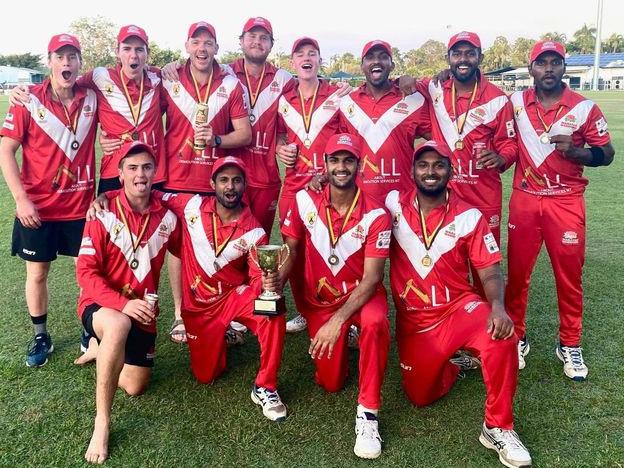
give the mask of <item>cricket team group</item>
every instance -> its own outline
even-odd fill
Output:
[[[431,79],[390,78],[394,68],[391,45],[379,39],[364,44],[361,54],[362,85],[354,88],[320,78],[321,47],[313,37],[301,37],[292,44],[292,64],[296,77],[266,61],[275,41],[271,22],[260,16],[245,21],[239,38],[243,57],[229,64],[217,64],[218,36],[213,25],[202,21],[190,25],[184,45],[189,59],[160,68],[149,66],[148,34],[139,25],[122,26],[117,37],[117,66],[81,71],[81,43],[71,34],[54,35],[48,45],[49,78],[37,86],[16,88],[0,132],[0,166],[16,205],[11,251],[26,264],[25,300],[35,332],[25,360],[30,368],[44,365],[54,348],[47,326],[49,269],[58,254],[74,257],[79,294],[77,311],[83,330],[79,364],[96,361],[96,417],[85,457],[90,463],[103,463],[107,458],[112,404],[117,387],[136,396],[147,390],[154,363],[158,284],[166,258],[176,313],[169,338],[188,345],[192,373],[200,383],[212,383],[225,371],[228,345],[240,344],[248,332],[255,334],[260,345],[259,368],[250,396],[270,421],[284,421],[288,411],[278,392],[278,376],[286,332],[308,331],[315,382],[329,392],[338,392],[346,382],[349,348],[359,348],[359,393],[355,418],[355,456],[377,459],[382,449],[378,420],[391,336],[384,272],[389,259],[389,284],[396,312],[395,331],[404,393],[415,406],[427,406],[445,395],[466,370],[481,368],[487,393],[479,441],[509,467],[531,467],[531,456],[514,430],[513,397],[529,349],[525,321],[531,274],[541,247],[545,243],[555,277],[560,323],[556,356],[562,361],[564,376],[582,382],[588,374],[581,347],[583,304],[582,274],[586,235],[583,168],[609,165],[615,156],[604,116],[596,105],[564,84],[566,52],[562,43],[537,41],[526,62],[535,86],[508,96],[481,74],[482,46],[477,33],[461,31],[448,40],[447,68]],[[506,283],[501,270],[500,232],[502,197],[501,173],[515,165],[509,212]],[[280,294],[288,281],[296,308],[287,324],[285,314],[257,314],[256,300],[262,291]],[[281,233],[272,240],[289,248],[278,269],[263,270],[258,263],[259,247],[269,242],[276,213]],[[96,198],[96,138],[102,149]],[[22,148],[21,168],[15,154]],[[286,168],[282,181],[278,161]]]

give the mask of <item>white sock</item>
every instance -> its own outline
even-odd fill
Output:
[[[376,409],[371,409],[367,408],[360,404],[358,404],[357,409],[357,416],[359,416],[363,415],[364,412],[368,412],[376,416],[378,415],[378,410]]]

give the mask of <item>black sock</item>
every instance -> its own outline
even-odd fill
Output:
[[[34,331],[35,335],[43,334],[47,333],[47,313],[43,315],[36,317],[31,316],[31,320],[32,322],[34,327]]]

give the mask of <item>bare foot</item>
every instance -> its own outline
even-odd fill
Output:
[[[89,342],[89,345],[86,352],[79,357],[74,361],[74,364],[79,365],[83,365],[87,364],[96,360],[99,346],[97,340],[92,337]]]
[[[103,464],[108,457],[108,448],[109,426],[105,423],[98,423],[96,419],[92,436],[87,450],[85,454],[85,458],[88,463],[97,464]]]

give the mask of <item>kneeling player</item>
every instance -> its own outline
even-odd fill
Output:
[[[460,349],[468,350],[480,360],[486,389],[485,419],[479,439],[484,446],[497,451],[501,462],[508,467],[531,466],[531,457],[513,429],[513,412],[512,403],[517,384],[518,364],[516,353],[517,340],[511,320],[504,309],[502,276],[500,270],[501,254],[487,223],[480,211],[462,202],[447,186],[451,173],[450,150],[440,143],[429,141],[420,146],[414,154],[413,177],[417,187],[405,193],[393,191],[386,196],[386,205],[393,218],[393,236],[390,271],[392,292],[397,311],[396,334],[404,389],[411,402],[418,406],[425,406],[444,396],[456,382],[460,367],[448,360]],[[486,298],[480,297],[469,282],[469,263],[475,266],[485,291]]]

